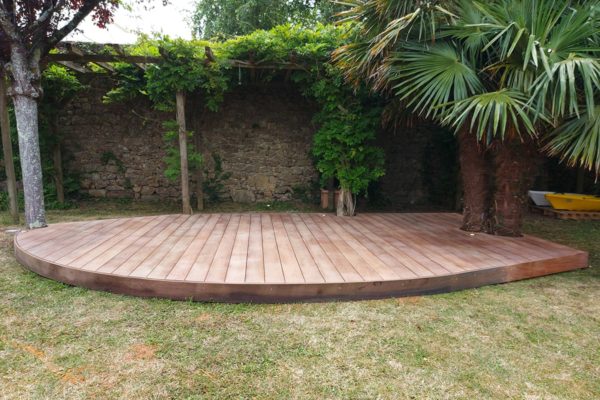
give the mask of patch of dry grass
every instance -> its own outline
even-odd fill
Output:
[[[0,398],[134,398],[254,398],[339,399],[482,398],[589,399],[600,398],[600,303],[597,298],[600,291],[600,223],[572,222],[535,218],[528,220],[527,231],[590,251],[592,268],[583,271],[441,295],[372,301],[269,305],[223,305],[140,299],[74,288],[36,276],[19,266],[12,255],[11,237],[2,233],[0,240]],[[92,208],[54,212],[49,217],[54,221],[172,212],[164,206],[132,205],[115,207],[95,204]]]

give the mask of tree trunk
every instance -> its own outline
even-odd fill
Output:
[[[337,204],[337,216],[355,216],[355,200],[350,190],[341,188]]]
[[[179,128],[179,140],[180,158],[182,202],[182,212],[185,214],[191,214],[192,212],[190,204],[189,178],[188,160],[187,153],[187,135],[185,117],[185,94],[181,91],[176,92],[176,115]]]
[[[12,143],[10,135],[10,122],[8,110],[8,103],[6,77],[2,74],[0,74],[0,128],[2,140],[3,151],[5,166],[5,170],[7,178],[7,188],[9,199],[9,209],[13,223],[18,224],[19,222],[19,215],[17,193],[17,187],[16,176],[13,159],[13,154]]]
[[[459,157],[461,173],[461,178],[463,186],[463,221],[461,229],[471,232],[486,232],[489,230],[490,218],[489,214],[490,206],[490,185],[489,172],[490,166],[485,154],[482,144],[479,143],[474,135],[467,132],[462,132],[459,136]]]
[[[34,229],[46,226],[43,187],[42,171],[39,144],[38,121],[38,100],[41,93],[39,59],[39,50],[29,54],[23,46],[12,43],[11,48],[12,95],[16,118],[16,122],[19,140],[19,148],[25,204],[25,220],[27,229]]]
[[[493,233],[498,235],[515,237],[522,236],[522,227],[523,213],[527,198],[527,192],[534,180],[535,170],[538,153],[536,143],[530,139],[523,141],[513,135],[501,143],[497,143],[494,148],[495,184],[494,203],[495,213],[493,229]]]
[[[21,95],[14,95],[13,100],[15,111],[19,140],[19,146],[25,203],[25,215],[26,227],[29,229],[41,228],[46,226],[43,190],[43,182],[38,133],[38,105],[36,100],[30,97]]]

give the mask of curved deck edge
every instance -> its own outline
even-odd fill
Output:
[[[35,257],[20,247],[17,234],[14,240],[14,250],[17,261],[29,270],[41,276],[67,284],[94,290],[141,297],[214,302],[240,303],[244,302],[259,303],[274,303],[308,301],[377,299],[442,293],[510,282],[580,269],[588,268],[588,252],[574,250],[572,255],[557,257],[544,260],[458,273],[450,275],[411,279],[367,282],[308,284],[256,284],[210,283],[170,280],[170,281],[121,276],[76,269],[55,264]]]

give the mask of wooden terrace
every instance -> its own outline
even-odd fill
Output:
[[[276,302],[333,299],[364,299],[446,292],[530,278],[588,267],[588,253],[530,236],[511,238],[469,233],[459,230],[460,215],[445,213],[396,214],[384,213],[362,214],[352,218],[337,217],[332,214],[306,213],[217,214],[169,215],[63,223],[36,230],[20,232],[15,238],[15,254],[20,263],[42,276],[76,286],[138,296],[230,302]]]

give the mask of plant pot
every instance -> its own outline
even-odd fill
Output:
[[[322,209],[328,209],[329,207],[329,191],[325,189],[321,189],[321,199],[320,203]],[[336,208],[340,193],[340,190],[336,190],[334,196],[334,204],[333,208],[335,209]]]

